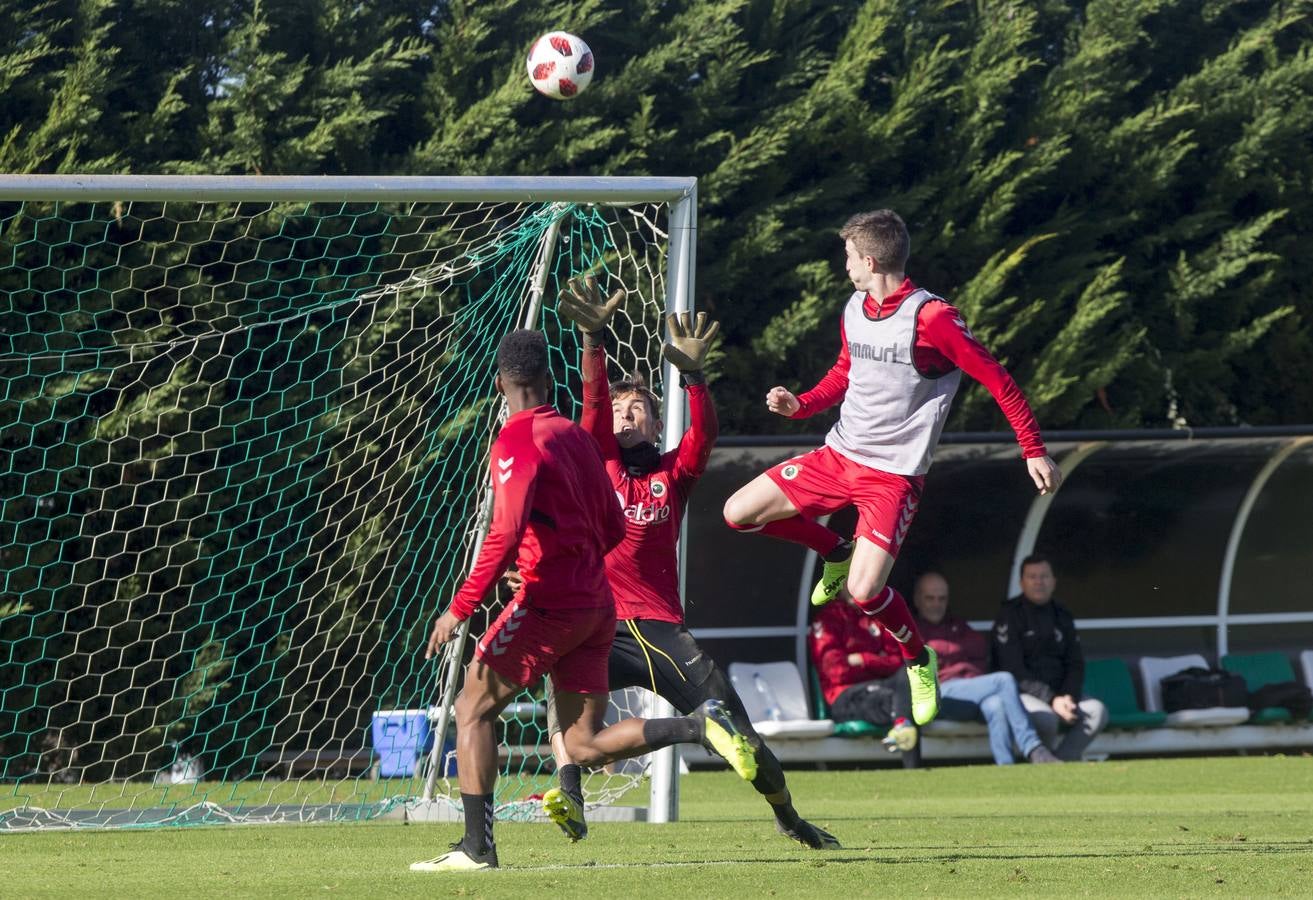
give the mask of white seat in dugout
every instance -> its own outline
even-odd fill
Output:
[[[790,661],[762,663],[733,662],[728,666],[728,674],[755,729],[764,737],[786,737],[803,738],[824,737],[833,733],[834,723],[831,719],[815,720],[809,716],[806,690],[796,665]]]
[[[1300,660],[1305,686],[1313,687],[1313,650],[1303,650],[1300,655]]]
[[[1199,653],[1163,658],[1153,657],[1140,657],[1139,666],[1144,689],[1146,711],[1163,711],[1161,679],[1191,667],[1209,668],[1207,661]],[[1171,727],[1214,727],[1236,725],[1247,721],[1251,713],[1247,707],[1219,707],[1185,710],[1168,713],[1165,724]]]

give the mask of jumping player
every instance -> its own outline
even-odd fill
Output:
[[[612,315],[625,296],[622,289],[604,303],[595,279],[573,280],[560,297],[560,310],[582,330],[584,405],[581,424],[597,441],[610,483],[624,508],[625,536],[606,558],[606,574],[615,597],[618,620],[609,660],[609,680],[612,691],[634,686],[648,687],[686,715],[708,702],[722,702],[735,728],[755,749],[752,775],[739,771],[770,804],[779,832],[813,850],[839,848],[839,842],[824,830],[803,820],[794,808],[780,763],[752,727],[741,700],[724,673],[700,648],[686,628],[679,592],[677,543],[687,499],[705,469],[718,432],[717,416],[702,371],[706,353],[720,326],[699,313],[694,327],[687,313],[668,317],[669,338],[662,355],[680,371],[690,405],[689,427],[676,448],[663,454],[657,448],[662,429],[656,396],[634,378],[608,385],[603,335]],[[587,833],[580,786],[580,758],[567,752],[563,756],[557,743],[562,786],[545,792],[544,809],[573,841]]]
[[[1009,374],[970,333],[957,309],[904,276],[911,243],[905,224],[892,210],[879,210],[853,215],[839,233],[845,244],[847,273],[855,289],[845,305],[840,325],[840,350],[836,363],[813,389],[798,396],[778,385],[765,397],[770,412],[803,419],[842,401],[839,419],[826,436],[826,446],[775,466],[737,491],[725,504],[724,515],[729,527],[805,544],[824,559],[823,574],[810,599],[817,607],[831,601],[845,584],[860,609],[876,618],[899,641],[907,665],[915,724],[928,724],[938,712],[937,662],[933,650],[922,642],[903,596],[885,583],[918,507],[924,480],[963,371],[986,386],[1016,433],[1030,477],[1041,494],[1057,490],[1062,474],[1047,453],[1028,402]],[[850,504],[857,506],[859,518],[853,543],[814,520]]]
[[[514,695],[549,672],[556,687],[554,705],[566,748],[580,763],[600,765],[681,742],[708,742],[727,758],[751,761],[752,748],[734,730],[722,705],[712,700],[685,717],[645,720],[634,718],[600,729],[608,697],[607,661],[615,628],[615,604],[605,576],[603,557],[625,536],[625,522],[591,436],[548,405],[548,359],[545,338],[536,331],[514,331],[504,337],[497,351],[497,390],[504,395],[510,415],[492,447],[491,466],[494,500],[492,524],[469,576],[435,624],[425,652],[430,659],[476,609],[515,555],[523,586],[480,640],[455,704],[459,782],[465,818],[465,836],[440,857],[411,865],[413,871],[478,870],[498,866],[493,833],[493,792],[497,771],[496,723],[501,711]]]

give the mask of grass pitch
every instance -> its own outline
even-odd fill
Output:
[[[665,825],[598,823],[586,841],[571,846],[552,825],[509,822],[497,825],[501,871],[466,875],[412,874],[408,863],[437,855],[460,834],[459,826],[380,824],[217,827],[136,831],[53,832],[0,835],[0,895],[8,897],[382,897],[395,896],[697,898],[731,897],[996,896],[1313,896],[1313,758],[1260,757],[1106,762],[1065,766],[959,767],[920,770],[790,771],[788,776],[799,810],[840,837],[845,849],[823,853],[804,850],[776,835],[764,801],[728,772],[697,773],[682,779],[681,822]]]

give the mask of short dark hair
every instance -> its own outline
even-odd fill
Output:
[[[1018,572],[1023,574],[1026,567],[1031,565],[1048,564],[1052,569],[1052,564],[1050,560],[1046,555],[1039,553],[1032,553],[1022,560]]]
[[[648,414],[654,418],[660,418],[660,404],[656,395],[648,386],[645,378],[636,372],[626,377],[612,382],[609,386],[610,396],[614,398],[629,394],[637,394],[644,399],[648,407]]]
[[[889,272],[903,272],[910,253],[910,236],[904,221],[893,211],[886,208],[856,214],[849,218],[838,234],[844,239],[851,240],[860,255],[873,257],[882,270]]]
[[[496,356],[498,371],[503,380],[519,385],[533,385],[545,380],[548,374],[548,356],[546,340],[542,333],[526,329],[519,329],[507,333],[500,341]]]

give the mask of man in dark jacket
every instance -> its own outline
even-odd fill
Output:
[[[1083,696],[1084,658],[1071,612],[1053,598],[1057,582],[1048,558],[1033,554],[1022,561],[1020,576],[1022,595],[1005,601],[994,624],[991,651],[993,670],[1010,672],[1016,679],[1024,705],[1044,742],[1052,747],[1062,725],[1068,729],[1054,752],[1062,760],[1076,760],[1107,723],[1108,711],[1100,700]]]

